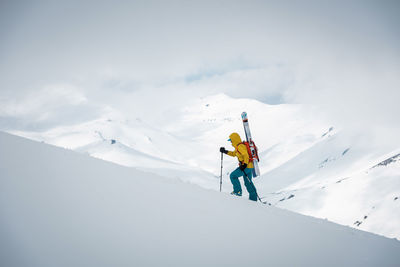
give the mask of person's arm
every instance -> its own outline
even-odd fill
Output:
[[[226,154],[232,157],[235,157],[236,155],[237,154],[233,151],[227,151],[227,153]]]
[[[221,147],[220,150],[221,153],[224,153],[230,156],[235,157],[236,156],[235,152],[229,151],[227,150],[223,147]]]

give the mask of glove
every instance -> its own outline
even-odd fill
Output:
[[[221,147],[220,150],[221,153],[223,153],[227,154],[229,152],[223,147]]]
[[[241,163],[239,167],[241,171],[243,171],[247,168],[247,164],[245,163]]]

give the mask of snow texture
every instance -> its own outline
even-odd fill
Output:
[[[308,266],[400,266],[400,242],[319,219],[305,216],[209,190],[174,179],[166,179],[153,174],[114,164],[68,150],[14,136],[0,132],[0,266],[7,266]]]

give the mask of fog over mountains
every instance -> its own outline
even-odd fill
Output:
[[[206,195],[217,194],[221,169],[220,146],[232,149],[227,139],[230,133],[237,132],[244,137],[240,113],[248,112],[252,134],[259,149],[261,176],[253,180],[260,195],[273,209],[280,208],[392,238],[400,239],[400,148],[399,144],[400,84],[400,4],[396,1],[337,1],[330,3],[318,1],[287,2],[257,1],[156,1],[80,1],[56,2],[52,1],[20,2],[6,0],[0,3],[0,131],[53,145],[80,153],[82,157],[93,157],[128,167],[144,179],[155,176],[166,181],[177,180],[210,190]],[[233,190],[228,175],[238,164],[233,158],[223,157],[223,197]],[[4,137],[14,144],[18,138]],[[18,161],[4,167],[19,166]]]

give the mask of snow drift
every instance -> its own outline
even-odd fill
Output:
[[[400,264],[400,242],[325,221],[301,215],[201,188],[175,179],[160,178],[156,175],[92,158],[86,155],[17,137],[0,132],[0,266],[9,266],[268,266],[284,265],[289,266],[357,266],[395,266]]]

